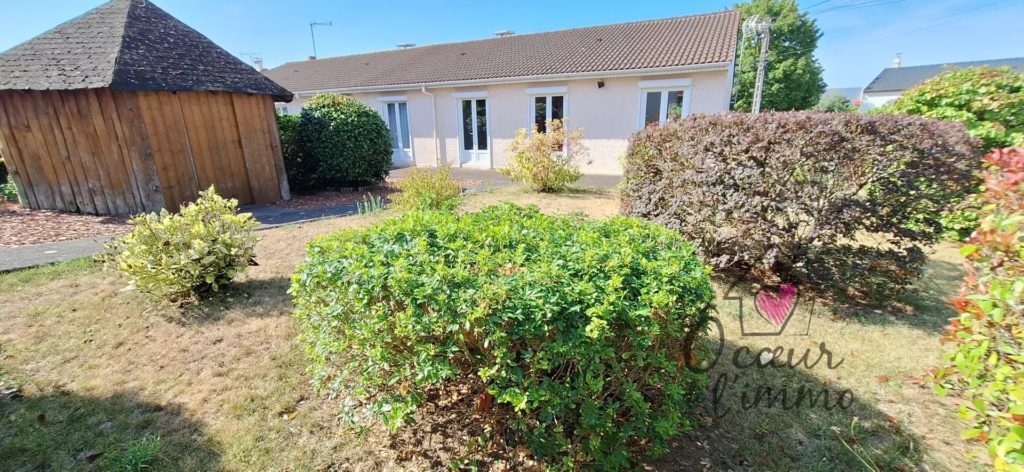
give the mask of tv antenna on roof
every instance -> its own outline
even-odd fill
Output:
[[[310,22],[310,27],[312,40],[313,50],[313,56],[311,56],[311,59],[316,59],[318,56],[316,43],[315,32],[315,28],[319,26],[333,26],[333,21],[323,22],[317,22],[313,21],[315,22]]]
[[[262,56],[260,52],[240,52],[239,55],[248,59],[250,63],[254,68],[257,66],[257,62],[262,60]]]
[[[762,98],[766,62],[770,39],[770,31],[772,23],[772,18],[764,18],[756,15],[745,20],[742,26],[742,32],[745,39],[752,36],[761,36],[761,48],[758,63],[758,69],[751,111],[754,114],[758,114],[760,110]]]

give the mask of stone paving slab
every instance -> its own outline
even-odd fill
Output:
[[[103,251],[104,244],[114,238],[113,236],[98,237],[10,248],[0,248],[0,271],[7,271],[49,264],[87,257],[91,257]]]

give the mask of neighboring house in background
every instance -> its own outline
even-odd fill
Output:
[[[822,94],[822,98],[834,95],[839,95],[846,98],[855,106],[860,106],[861,96],[863,89],[859,87],[847,87],[843,88],[829,88]]]
[[[885,68],[864,90],[862,96],[862,110],[867,110],[881,106],[895,99],[905,91],[933,77],[950,68],[963,68],[987,66],[996,67],[1010,67],[1016,70],[1024,72],[1024,57],[929,65],[905,67],[899,67],[899,60],[895,63],[895,67]]]
[[[509,158],[505,149],[521,127],[543,126],[544,120],[566,118],[570,128],[582,128],[590,154],[585,173],[621,174],[620,157],[624,154],[631,134],[651,123],[665,123],[670,112],[679,109],[682,114],[723,112],[729,110],[735,51],[740,22],[738,10],[700,15],[496,38],[288,63],[264,73],[296,94],[296,100],[290,104],[278,103],[278,109],[295,115],[314,94],[330,92],[347,94],[379,111],[392,130],[395,166],[439,166],[494,168],[506,166]]]

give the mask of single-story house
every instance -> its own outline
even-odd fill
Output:
[[[729,111],[740,13],[734,10],[706,14],[522,35],[504,35],[495,38],[287,63],[264,73],[296,94],[296,101],[276,104],[281,112],[297,114],[307,100],[318,93],[345,93],[380,111],[393,135],[395,166],[442,166],[494,168],[506,166],[509,157],[505,149],[519,129],[539,125],[550,119],[567,119],[569,128],[582,128],[591,162],[582,169],[588,173],[621,174],[620,161],[631,134],[652,123],[665,122],[671,110],[685,114]]]
[[[148,0],[113,0],[0,54],[0,151],[15,183],[21,203],[30,209],[47,209],[99,214],[135,214],[167,208],[174,211],[213,184],[222,195],[246,202],[268,203],[290,198],[273,103],[291,101],[292,94]]]
[[[884,69],[863,91],[861,99],[863,111],[881,106],[896,99],[906,90],[912,88],[950,68],[965,68],[986,66],[997,67],[1008,67],[1024,72],[1024,57],[1012,58],[916,66],[902,67],[899,60],[894,63],[894,67]]]

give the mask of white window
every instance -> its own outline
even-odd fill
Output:
[[[384,117],[392,138],[393,166],[408,166],[413,164],[408,105],[404,97],[380,97]]]
[[[275,107],[278,114],[284,115],[288,115],[289,113],[288,106],[285,104],[275,104]]]
[[[672,80],[653,80],[640,82],[641,93],[640,100],[640,127],[664,124],[670,120],[689,115],[691,89],[689,79],[674,79]]]
[[[532,97],[531,103],[533,123],[537,128],[538,132],[543,133],[547,131],[547,122],[554,120],[564,120],[566,113],[566,97],[563,95],[537,95]]]
[[[568,114],[567,86],[554,86],[552,87],[542,87],[528,88],[526,91],[529,96],[529,119],[532,124],[536,126],[538,132],[543,133],[547,131],[547,122],[553,120],[564,120]]]

